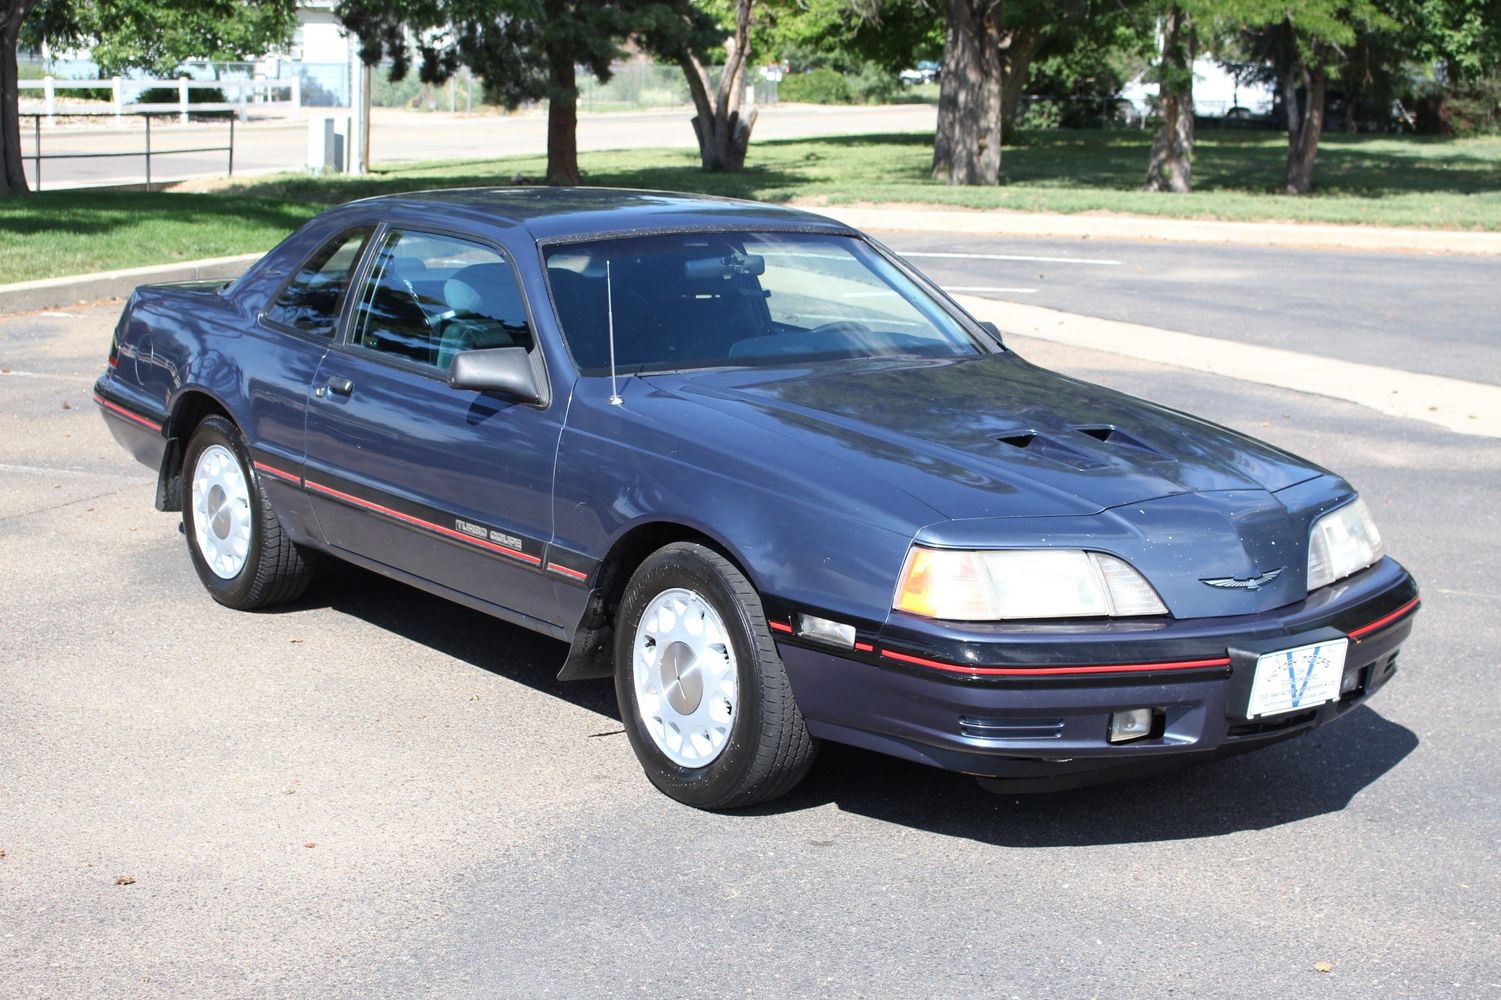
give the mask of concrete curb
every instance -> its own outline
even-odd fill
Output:
[[[257,253],[198,260],[176,264],[158,265],[0,285],[0,314],[59,308],[110,298],[125,297],[139,285],[155,283],[215,278],[235,278],[263,255]]]
[[[1003,332],[1071,346],[1354,403],[1390,416],[1421,421],[1461,434],[1501,438],[1501,387],[1435,375],[1406,371],[1081,315],[1049,308],[967,295],[954,295],[955,300],[978,319],[994,321]]]
[[[1501,232],[1454,231],[1305,223],[1226,222],[1137,216],[1071,215],[1001,211],[934,209],[892,204],[888,206],[803,206],[807,209],[864,230],[886,232],[951,233],[982,236],[1063,237],[1186,243],[1212,243],[1404,253],[1433,253],[1501,256]]]

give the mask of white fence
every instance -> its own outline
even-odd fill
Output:
[[[51,124],[57,116],[77,112],[98,112],[99,104],[68,103],[65,98],[68,91],[110,89],[110,106],[118,124],[126,113],[178,111],[181,121],[188,122],[191,111],[235,112],[243,122],[251,111],[281,113],[295,121],[301,119],[302,99],[301,79],[238,79],[205,81],[182,78],[167,80],[120,78],[83,80],[61,80],[49,76],[39,80],[23,80],[18,82],[22,99],[31,91],[42,91],[43,114]],[[175,87],[178,100],[166,102],[135,103],[134,99],[147,90]],[[217,90],[229,100],[211,103],[190,101],[190,92],[196,90]]]

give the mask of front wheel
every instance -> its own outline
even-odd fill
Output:
[[[816,747],[799,712],[755,590],[734,565],[712,550],[694,543],[673,543],[651,555],[634,574],[622,599],[616,632],[615,681],[622,720],[634,751],[652,783],[675,800],[703,809],[732,809],[775,798],[793,788],[811,766]]]
[[[234,424],[217,415],[205,418],[192,433],[184,458],[183,523],[190,555],[200,580],[217,602],[236,609],[251,610],[292,601],[304,593],[311,576],[311,556],[287,537],[251,469],[248,453]]]

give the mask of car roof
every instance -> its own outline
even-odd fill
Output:
[[[460,217],[501,226],[522,226],[538,241],[639,232],[680,230],[792,228],[847,233],[853,230],[839,222],[809,212],[738,199],[657,191],[604,188],[527,186],[445,189],[375,197],[359,201],[360,206],[384,205],[436,216]]]

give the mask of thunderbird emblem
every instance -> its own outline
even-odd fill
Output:
[[[1231,578],[1201,579],[1202,583],[1216,588],[1255,591],[1276,579],[1286,567],[1279,567],[1259,575],[1243,579]]]

